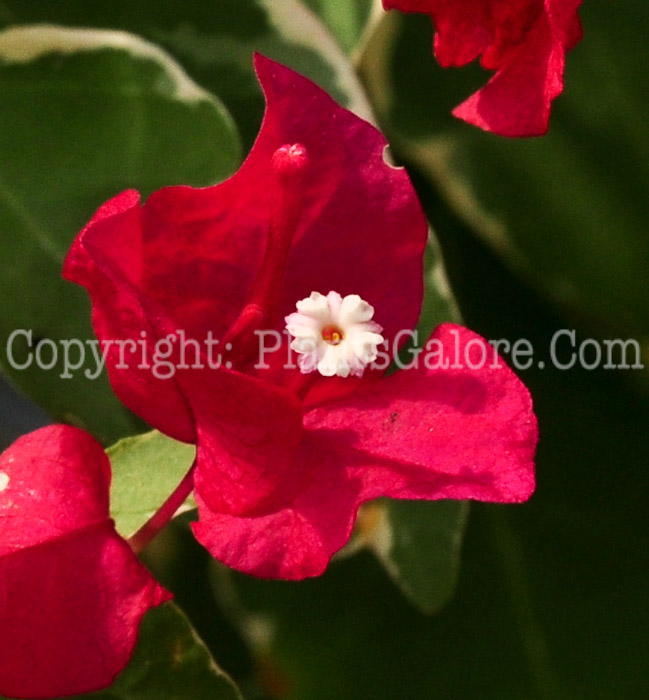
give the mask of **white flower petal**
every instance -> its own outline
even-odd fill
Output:
[[[296,307],[299,313],[317,319],[323,318],[329,316],[329,306],[327,297],[317,292],[312,292],[310,296],[297,302]]]
[[[319,336],[321,323],[316,319],[302,313],[293,313],[285,318],[286,326],[289,333],[294,336],[311,336],[315,337]]]
[[[373,307],[368,303],[361,299],[360,295],[346,295],[342,301],[340,313],[340,323],[344,326],[348,326],[369,321],[373,317],[374,311]]]
[[[326,297],[329,308],[330,320],[333,324],[339,325],[340,321],[340,311],[343,300],[340,294],[334,291],[330,291]]]

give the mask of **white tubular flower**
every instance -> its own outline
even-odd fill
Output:
[[[366,366],[377,359],[379,345],[383,343],[382,328],[372,320],[374,308],[355,294],[343,296],[331,290],[326,296],[314,291],[310,296],[297,302],[297,311],[285,318],[287,330],[293,338],[290,347],[299,354],[298,365],[302,373],[309,373],[316,370],[325,376],[361,376]]]

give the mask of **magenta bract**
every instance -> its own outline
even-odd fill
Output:
[[[100,445],[84,431],[66,426],[49,426],[20,438],[0,456],[0,662],[0,693],[9,697],[30,698],[61,697],[108,687],[127,663],[135,645],[140,620],[146,611],[171,597],[145,570],[123,539],[116,532],[108,511],[110,472],[108,459]]]
[[[547,131],[552,100],[562,92],[565,55],[581,38],[581,28],[577,14],[581,0],[383,0],[384,9],[395,9],[407,12],[427,13],[431,16],[435,30],[434,53],[442,67],[465,65],[479,57],[482,67],[496,72],[486,86],[453,110],[454,115],[485,130],[512,137],[541,135]]]
[[[319,574],[349,538],[359,504],[380,495],[398,498],[476,498],[501,502],[525,500],[532,492],[536,424],[527,390],[504,364],[473,369],[459,363],[438,371],[422,367],[385,377],[384,369],[367,367],[362,376],[334,377],[303,373],[287,360],[289,338],[285,338],[261,362],[256,331],[283,331],[285,318],[313,292],[357,295],[373,307],[388,346],[400,345],[398,332],[414,328],[421,310],[427,224],[406,172],[384,161],[385,140],[375,128],[341,107],[310,81],[271,60],[257,56],[256,67],[268,104],[259,137],[241,169],[230,180],[211,188],[172,187],[154,193],[142,207],[135,192],[125,192],[103,206],[77,238],[66,261],[64,276],[87,287],[92,300],[94,329],[101,341],[150,339],[123,363],[116,348],[109,349],[107,365],[113,388],[129,407],[170,436],[197,444],[195,486],[200,518],[193,531],[210,552],[228,565],[260,576],[296,579]],[[444,325],[433,338],[443,349],[457,346],[466,358],[486,347],[486,342],[464,328]],[[183,356],[178,343],[169,342],[164,355],[175,369],[165,380],[154,374],[152,342],[181,332],[198,345]],[[210,368],[204,342],[209,334],[222,341],[224,364]]]

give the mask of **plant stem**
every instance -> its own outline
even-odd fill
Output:
[[[155,537],[171,519],[193,490],[193,475],[195,466],[195,462],[173,492],[160,507],[151,517],[128,541],[131,548],[136,554],[140,553]]]

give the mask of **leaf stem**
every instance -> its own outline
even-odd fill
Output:
[[[193,476],[196,462],[192,466],[180,482],[176,488],[160,507],[142,527],[132,536],[128,540],[129,545],[135,554],[139,554],[156,536],[173,517],[189,495],[193,489]]]

